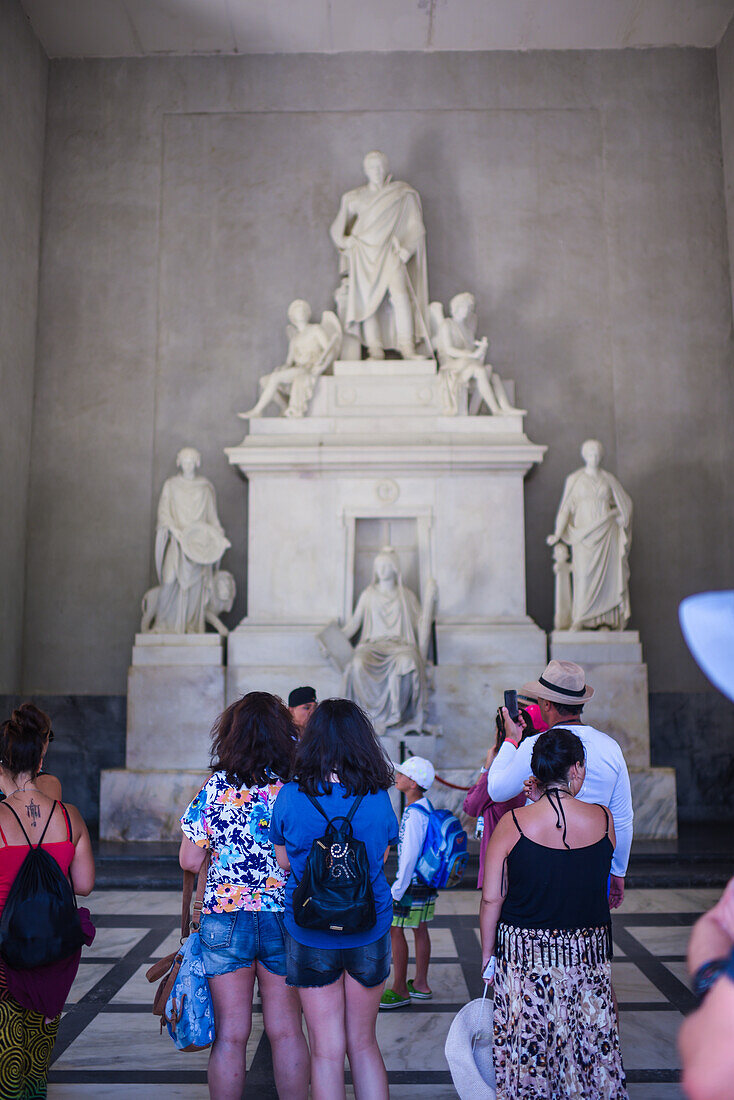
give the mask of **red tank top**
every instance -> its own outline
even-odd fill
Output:
[[[9,845],[3,831],[0,826],[0,836],[4,845],[0,850],[0,914],[1,914],[11,887],[29,849],[29,843],[15,844]],[[65,818],[67,830],[67,840],[52,842],[43,842],[41,846],[55,859],[64,874],[67,874],[74,857],[75,847],[71,838],[71,828],[67,812],[63,804],[59,803]],[[56,803],[51,811],[53,815]]]

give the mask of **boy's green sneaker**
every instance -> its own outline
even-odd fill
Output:
[[[378,1008],[387,1010],[400,1008],[411,1004],[411,997],[409,996],[404,998],[395,993],[393,989],[388,989],[383,994]]]
[[[414,989],[414,979],[410,979],[407,983],[410,998],[417,1000],[431,1000],[433,995],[431,991],[426,992]]]

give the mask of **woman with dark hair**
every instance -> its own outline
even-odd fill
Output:
[[[33,723],[46,738],[48,745],[55,739],[49,716],[31,703],[25,703],[21,705],[27,722]],[[61,800],[62,794],[61,782],[55,776],[45,773],[41,773],[36,778],[35,783],[38,789],[52,800]],[[3,737],[0,733],[0,802],[6,798],[8,793],[13,787],[13,781],[4,764]]]
[[[556,727],[540,735],[533,748],[532,769],[540,794],[537,801],[504,816],[495,829],[487,850],[480,918],[484,970],[492,957],[496,961],[494,1005],[494,1057],[498,1100],[529,1100],[538,1096],[603,1097],[607,1100],[628,1100],[611,985],[612,938],[607,886],[615,840],[614,824],[606,807],[581,802],[575,797],[585,780],[585,756],[582,742],[572,731]]]
[[[270,832],[280,866],[292,872],[287,882],[285,915],[288,985],[298,988],[308,1028],[311,1051],[311,1083],[313,1100],[345,1100],[344,1057],[349,1058],[356,1095],[371,1100],[386,1100],[388,1093],[387,1075],[376,1037],[375,1026],[382,992],[391,967],[390,927],[392,922],[392,897],[383,870],[390,845],[397,843],[398,825],[388,794],[394,775],[367,716],[354,702],[334,698],[321,703],[310,717],[297,748],[294,769],[298,779],[284,786],[273,813]],[[354,837],[365,844],[376,915],[374,926],[361,931],[310,930],[295,923],[293,893],[301,880],[312,844],[326,832],[326,820],[346,817],[353,809],[352,826]]]
[[[289,712],[278,698],[266,692],[250,692],[223,711],[212,729],[212,775],[181,818],[183,834],[179,857],[182,868],[198,873],[210,851],[200,930],[202,952],[214,1008],[216,1037],[209,1058],[208,1079],[211,1100],[240,1100],[245,1086],[247,1042],[251,1031],[254,983],[257,976],[263,1008],[263,1022],[272,1050],[275,1081],[279,1096],[293,1100],[307,1100],[309,1063],[297,994],[284,983],[286,970],[283,916],[285,877],[277,863],[268,834],[273,806],[284,782],[289,778],[296,733]]]
[[[70,875],[75,894],[88,895],[94,887],[95,870],[91,844],[86,826],[76,807],[63,804],[47,795],[37,782],[48,746],[51,726],[48,716],[32,704],[24,703],[1,725],[0,736],[2,741],[5,798],[0,804],[0,915],[4,907],[13,883],[23,864],[30,845],[42,847],[58,864],[64,875]],[[46,1080],[62,1007],[78,965],[80,950],[68,958],[33,970],[12,972],[0,964],[0,1097],[40,1097],[46,1096]]]

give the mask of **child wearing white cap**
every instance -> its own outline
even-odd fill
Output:
[[[394,764],[396,788],[405,795],[406,807],[401,819],[398,846],[398,872],[391,889],[393,898],[393,917],[391,929],[391,938],[393,962],[393,986],[382,995],[380,1009],[391,1009],[409,1006],[412,1000],[429,1000],[433,997],[427,979],[431,948],[430,937],[427,925],[434,917],[437,892],[420,882],[415,871],[424,845],[428,824],[428,816],[434,809],[424,793],[434,783],[435,771],[431,762],[423,757],[413,756],[401,764]],[[407,981],[408,949],[404,928],[411,928],[414,934],[416,967],[415,978]]]

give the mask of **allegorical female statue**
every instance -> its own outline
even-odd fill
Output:
[[[156,600],[154,621],[147,627],[154,633],[204,633],[207,608],[212,596],[214,572],[226,549],[230,546],[218,518],[215,491],[210,481],[196,473],[201,461],[200,453],[192,447],[184,447],[179,452],[176,460],[180,473],[166,480],[161,493],[158,509],[155,549],[155,563],[160,585]]]
[[[363,164],[368,183],[343,195],[338,214],[330,229],[330,235],[340,254],[340,274],[346,281],[346,299],[343,322],[348,333],[361,338],[371,359],[384,359],[384,348],[398,349],[404,358],[415,358],[417,343],[424,342],[425,353],[431,355],[428,335],[428,294],[425,234],[420,196],[408,183],[390,179],[387,159],[383,153],[374,151],[366,154]]]
[[[344,636],[352,638],[361,630],[359,642],[345,671],[343,691],[345,697],[354,700],[368,713],[378,733],[400,728],[421,730],[423,724],[426,704],[426,664],[436,597],[435,581],[427,582],[423,608],[414,593],[403,585],[397,555],[392,547],[386,547],[375,556],[372,582],[360,595],[353,615],[343,628]]]
[[[580,449],[585,466],[571,474],[566,480],[553,534],[547,537],[548,544],[555,547],[561,541],[571,549],[571,607],[556,607],[556,628],[576,630],[600,628],[624,630],[630,616],[628,557],[631,539],[632,501],[616,478],[600,467],[604,449],[597,440],[586,440]],[[558,592],[564,591],[557,583]]]

